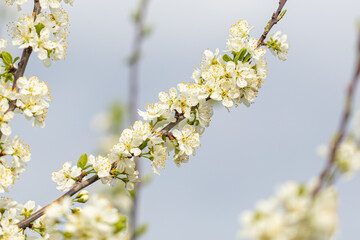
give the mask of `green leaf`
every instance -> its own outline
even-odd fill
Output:
[[[244,47],[241,51],[236,54],[234,58],[234,62],[237,63],[240,59],[241,61],[247,51]]]
[[[251,57],[251,54],[248,53],[245,57],[242,62],[244,63],[248,62]]]
[[[146,147],[148,142],[149,142],[150,139],[149,138],[147,139],[138,147],[142,150]]]
[[[247,51],[244,47],[241,51],[241,53],[239,59],[240,61],[244,59],[243,58],[247,52]]]
[[[240,57],[241,52],[239,52],[235,55],[234,60],[234,61],[236,65]]]
[[[88,157],[86,153],[83,154],[83,156],[82,154],[78,160],[77,166],[81,168],[82,169],[84,169],[87,163],[88,159]]]
[[[288,10],[285,10],[281,12],[278,20],[281,20],[284,16],[287,11]]]
[[[40,33],[43,28],[45,28],[45,25],[41,23],[40,23],[36,25],[35,28],[38,35],[40,36]]]
[[[21,58],[17,57],[13,60],[13,64],[17,62],[17,61]]]
[[[10,53],[6,52],[2,52],[1,56],[3,60],[3,62],[5,65],[9,65],[12,64],[12,57]]]
[[[226,53],[223,57],[223,60],[226,62],[228,62],[232,60]]]

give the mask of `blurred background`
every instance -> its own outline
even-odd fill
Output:
[[[153,175],[153,181],[140,193],[140,222],[149,222],[149,229],[142,239],[235,239],[239,228],[238,217],[245,209],[252,209],[256,201],[271,196],[278,185],[287,180],[306,181],[319,173],[325,162],[316,155],[317,146],[328,143],[338,125],[346,85],[353,73],[355,56],[356,29],[355,22],[360,16],[360,2],[355,0],[338,1],[332,0],[304,1],[289,1],[284,8],[289,10],[282,21],[273,28],[273,32],[279,30],[288,35],[290,49],[287,62],[281,62],[269,53],[267,57],[269,72],[268,77],[255,102],[250,108],[241,106],[228,112],[225,108],[216,108],[211,124],[202,137],[202,146],[188,163],[177,169],[170,159],[160,176]],[[71,26],[66,61],[55,62],[51,68],[45,68],[36,56],[32,55],[25,74],[38,76],[42,81],[48,82],[53,98],[44,129],[31,128],[31,123],[19,116],[12,122],[13,136],[18,135],[30,146],[33,160],[7,196],[19,202],[34,200],[41,205],[45,205],[61,194],[51,180],[51,173],[68,161],[75,163],[82,153],[97,154],[100,136],[91,126],[95,116],[105,111],[114,100],[121,100],[125,105],[128,98],[128,67],[125,60],[131,53],[133,30],[130,15],[138,1],[88,1],[75,1],[74,7],[64,6],[69,14]],[[139,108],[143,109],[147,102],[156,102],[159,91],[165,91],[182,81],[189,81],[193,69],[199,65],[202,51],[208,48],[224,50],[230,26],[240,19],[245,19],[255,27],[251,35],[259,38],[267,22],[278,5],[278,0],[196,0],[171,1],[167,0],[150,0],[146,17],[154,32],[145,42],[141,62],[139,92]],[[359,235],[358,224],[360,220],[360,177],[348,182],[342,180],[337,184],[340,192],[340,210],[341,225],[336,239],[354,239]],[[0,5],[1,37],[6,36],[6,23],[19,17],[15,6],[10,8]],[[23,6],[25,10],[32,11],[32,1]],[[150,171],[149,164],[144,163],[145,171]],[[92,188],[101,188],[100,183]],[[125,121],[124,127],[128,127],[129,123]]]

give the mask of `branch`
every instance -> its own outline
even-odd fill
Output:
[[[283,7],[287,1],[288,0],[279,0],[279,5],[278,9],[274,12],[270,21],[269,22],[266,26],[264,31],[259,40],[258,47],[259,47],[262,45],[264,45],[264,41],[266,38],[266,37],[273,26],[279,22],[281,18],[280,15]]]
[[[95,182],[99,180],[99,177],[96,175],[84,181],[79,183],[67,192],[57,199],[39,210],[28,217],[17,223],[18,227],[24,229],[25,229],[30,226],[32,222],[44,215],[45,212],[47,208],[51,205],[56,202],[60,202],[63,198],[67,197],[71,197],[81,190],[85,188]]]
[[[141,49],[143,41],[145,36],[144,27],[145,27],[144,22],[146,12],[148,4],[150,0],[141,0],[138,8],[135,13],[134,17],[135,27],[135,33],[133,41],[132,52],[129,64],[130,68],[129,83],[129,104],[130,118],[130,122],[135,122],[137,118],[137,105],[139,85],[139,73]],[[133,204],[130,210],[129,219],[130,217],[129,225],[130,231],[135,232],[137,223],[138,201],[138,195],[140,187],[140,183],[135,185],[134,194],[132,198]],[[136,169],[140,172],[141,166],[139,162],[135,157]],[[131,239],[136,239],[135,233],[134,235],[133,233]]]
[[[28,47],[23,50],[21,58],[18,64],[18,68],[14,68],[14,79],[12,89],[16,89],[17,91],[17,88],[16,84],[18,79],[23,76],[27,66],[27,64],[31,55],[32,51],[32,47]],[[33,7],[34,21],[35,21],[37,16],[41,11],[41,7],[39,1],[40,0],[34,0],[34,9]],[[10,111],[14,111],[16,107],[16,100],[9,102],[9,108],[6,112],[5,114]],[[2,133],[0,130],[0,138],[2,137]]]
[[[28,47],[23,50],[21,58],[18,64],[18,68],[16,70],[14,74],[14,80],[13,84],[12,89],[17,89],[16,85],[17,81],[20,77],[23,77],[26,67],[32,52],[32,47]],[[39,1],[40,0],[34,0],[34,7],[33,11],[34,17],[34,21],[35,21],[37,16],[41,11],[41,7]]]
[[[353,77],[347,88],[347,92],[343,112],[338,130],[333,141],[330,146],[330,155],[327,163],[324,168],[319,177],[319,182],[314,191],[313,195],[315,197],[325,183],[330,173],[331,175],[331,170],[336,161],[335,157],[338,149],[345,136],[346,132],[346,128],[349,122],[349,118],[352,112],[354,94],[360,75],[360,27],[358,33],[358,40],[357,59],[357,63]]]
[[[30,216],[17,223],[18,227],[25,229],[30,226],[32,222],[44,215],[46,209],[52,204],[60,201],[65,197],[70,197],[74,195],[79,191],[94,183],[99,180],[99,177],[96,175],[83,182],[78,183],[71,189],[63,195],[49,204],[47,205]],[[170,136],[170,130],[172,129],[185,119],[184,114],[175,112],[175,122],[172,122],[162,128],[158,134],[168,136]],[[141,43],[142,40],[135,40],[134,54],[140,53],[135,49],[140,49]],[[278,17],[280,13],[282,8],[287,0],[280,0],[279,8],[276,13]],[[265,39],[268,32],[274,24],[278,23],[278,19],[276,22],[272,24],[270,22],[268,30],[264,32],[265,33],[261,36]],[[130,66],[137,65],[137,61],[135,58],[135,62],[130,62]],[[142,0],[146,8],[146,3],[150,0]],[[198,106],[193,106],[191,110],[195,110]],[[133,219],[135,215],[135,211],[131,213]],[[143,33],[139,35],[135,35],[141,38]],[[209,96],[206,100],[207,101],[211,100]],[[136,66],[135,70],[138,71]],[[139,48],[135,47],[139,45]],[[138,77],[135,75],[135,79]],[[39,0],[35,0],[35,2],[37,1]],[[134,226],[136,225],[131,225]]]

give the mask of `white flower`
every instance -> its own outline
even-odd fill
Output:
[[[267,42],[267,46],[270,50],[275,56],[277,55],[279,59],[285,61],[287,58],[288,51],[289,47],[289,45],[287,42],[287,36],[288,35],[284,34],[280,37],[281,33],[279,30],[270,37],[270,41]]]
[[[314,198],[312,194],[317,181],[310,182],[307,184],[300,184],[290,181],[281,186],[275,196],[265,200],[259,201],[254,211],[246,211],[241,217],[242,229],[238,236],[248,239],[255,239],[259,240],[268,239],[293,240],[324,239],[331,239],[335,232],[338,224],[337,209],[337,195],[332,187],[321,191]]]
[[[58,185],[57,189],[61,191],[67,191],[71,189],[75,184],[76,182],[76,178],[80,176],[82,169],[76,166],[71,167],[72,163],[70,162],[66,162],[61,170],[57,172],[53,172],[52,176],[52,180],[58,184]]]
[[[7,41],[3,39],[0,39],[0,53],[5,49],[7,45]]]
[[[61,200],[62,201],[52,203],[49,207],[46,208],[45,216],[46,220],[47,221],[54,222],[60,217],[66,214],[70,209],[72,205],[72,199],[68,197],[66,197]]]
[[[187,125],[180,131],[176,129],[172,131],[172,133],[178,142],[180,151],[181,153],[185,153],[187,155],[191,155],[195,153],[195,148],[199,146],[200,146],[199,133],[197,133],[194,127],[189,125]]]
[[[106,239],[111,240],[119,239],[121,232],[116,231],[116,224],[122,221],[124,218],[115,208],[111,206],[110,202],[104,198],[97,196],[95,196],[90,199],[90,203],[78,211],[72,214],[68,214],[66,217],[68,221],[65,224],[65,232],[69,233],[70,237],[67,239],[74,240]]]
[[[0,193],[7,192],[7,189],[5,189],[13,184],[13,180],[14,178],[11,169],[5,167],[4,165],[0,164]]]
[[[247,21],[243,20],[239,20],[237,23],[232,26],[231,25],[230,32],[230,37],[235,38],[243,38],[248,36],[250,32],[253,28],[254,27],[249,27],[249,25]]]
[[[111,176],[110,172],[112,165],[112,163],[109,158],[102,156],[99,155],[99,156],[95,158],[93,155],[90,155],[88,159],[89,163],[92,164],[93,167],[97,174],[100,178],[106,178]]]

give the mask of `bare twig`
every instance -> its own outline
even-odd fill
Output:
[[[139,87],[139,75],[141,48],[144,40],[145,34],[144,30],[145,26],[144,21],[147,9],[148,4],[150,0],[141,0],[137,9],[134,16],[135,29],[135,33],[133,41],[132,53],[130,57],[129,66],[130,64],[129,87],[129,100],[130,122],[132,123],[137,120],[137,106]],[[135,187],[133,197],[133,203],[130,211],[129,222],[130,231],[134,232],[136,231],[138,210],[138,202],[140,186],[141,186],[139,182]],[[135,158],[136,165],[136,169],[140,172],[141,166],[140,162]],[[132,239],[136,238],[135,234],[131,234]]]
[[[344,107],[343,112],[338,130],[333,140],[330,145],[330,155],[328,160],[324,168],[320,174],[318,184],[314,190],[313,195],[314,197],[319,192],[324,185],[327,179],[330,174],[335,162],[336,153],[340,145],[343,140],[346,133],[346,128],[349,122],[349,118],[352,112],[352,107],[353,103],[354,95],[359,78],[360,74],[360,28],[358,34],[357,58],[356,63],[357,63],[353,77],[347,88]]]
[[[287,1],[288,0],[279,0],[279,5],[278,9],[274,12],[270,21],[266,26],[264,31],[259,40],[258,47],[264,44],[264,39],[265,41],[266,37],[273,26],[278,23],[278,22],[281,18],[280,19],[280,15],[282,11],[282,9]]]

